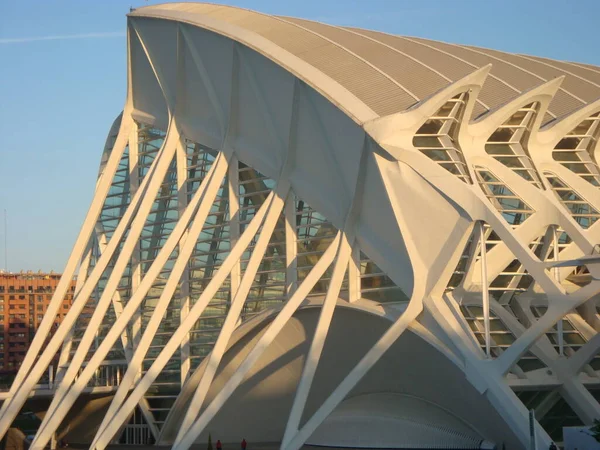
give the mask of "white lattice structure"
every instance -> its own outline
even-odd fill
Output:
[[[68,415],[100,367],[127,365],[90,441],[90,448],[101,449],[138,428],[147,433],[135,442],[163,444],[182,450],[211,436],[281,443],[282,450],[296,450],[306,443],[347,446],[372,431],[364,445],[390,447],[406,444],[416,448],[441,441],[478,449],[483,440],[519,449],[529,446],[528,408],[536,409],[538,448],[547,448],[563,416],[587,424],[600,417],[600,267],[595,247],[600,241],[600,68],[346,28],[209,4],[167,4],[132,11],[128,21],[128,94],[124,110],[109,134],[93,200],[52,303],[0,412],[0,433],[5,433],[57,353],[61,354],[52,400],[32,447],[40,450],[56,436],[68,435]],[[79,271],[73,306],[51,340],[44,342],[71,279]]]

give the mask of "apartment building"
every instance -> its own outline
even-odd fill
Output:
[[[61,275],[53,272],[47,273],[27,271],[18,273],[0,272],[0,373],[8,373],[17,371],[24,359],[30,343],[46,311]],[[73,282],[68,293],[63,301],[60,311],[57,315],[53,329],[54,331],[67,313],[71,304],[75,286]]]

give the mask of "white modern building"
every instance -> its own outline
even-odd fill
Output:
[[[254,446],[297,450],[306,444],[339,447],[420,448],[529,448],[528,410],[535,410],[538,449],[560,440],[563,426],[591,424],[600,414],[600,67],[334,26],[218,5],[181,3],[144,7],[130,13],[128,21],[128,92],[124,110],[112,126],[102,158],[95,195],[54,298],[17,377],[0,410],[0,434],[5,434],[20,410],[46,388],[46,415],[31,447],[40,449],[57,438],[103,450],[113,442],[168,446],[183,450],[212,438],[237,445],[244,438]],[[79,273],[74,303],[51,340],[45,341],[73,275]],[[58,352],[61,364],[44,382],[50,364]]]

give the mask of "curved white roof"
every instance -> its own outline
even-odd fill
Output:
[[[171,19],[194,24],[234,39],[251,47],[283,66],[319,90],[319,86],[289,65],[289,56],[293,55],[341,85],[380,117],[402,111],[448,85],[491,63],[491,72],[479,96],[474,116],[501,105],[522,93],[560,76],[566,77],[549,108],[546,120],[562,116],[600,98],[600,67],[528,56],[410,37],[397,36],[375,31],[329,25],[302,19],[269,15],[240,8],[204,3],[173,3],[145,7],[135,10],[131,16]],[[264,39],[270,42],[271,46],[261,45]]]

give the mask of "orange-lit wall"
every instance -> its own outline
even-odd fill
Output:
[[[35,333],[47,309],[61,274],[51,273],[30,273],[0,273],[0,372],[13,372],[17,370],[23,360]],[[67,313],[72,301],[75,285],[73,281],[56,318],[52,331],[54,331]]]

